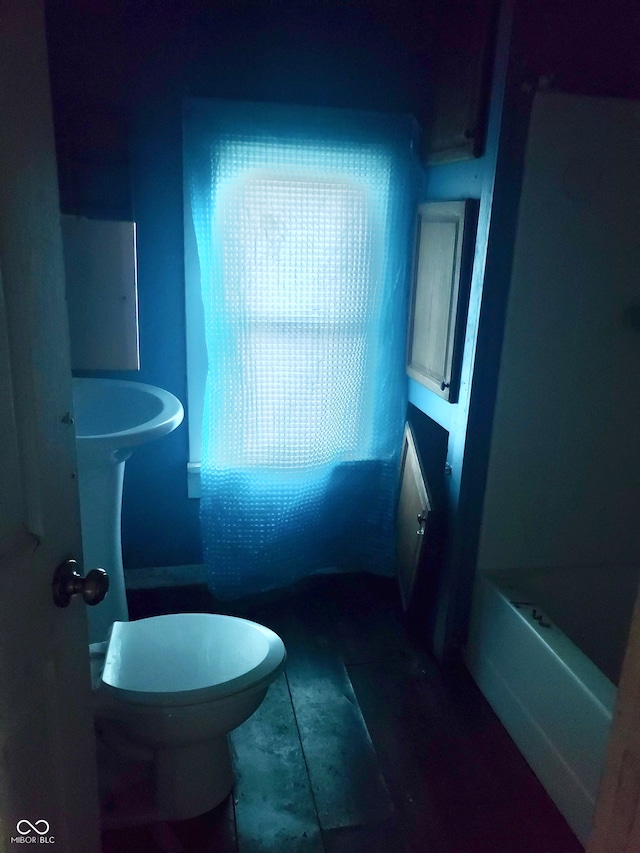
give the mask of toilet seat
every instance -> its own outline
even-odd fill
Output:
[[[199,704],[235,696],[247,690],[256,688],[262,681],[271,681],[284,665],[286,654],[282,640],[269,628],[241,618],[210,613],[181,613],[150,617],[130,622],[114,622],[107,645],[105,660],[97,690],[105,696],[129,705],[168,708]]]

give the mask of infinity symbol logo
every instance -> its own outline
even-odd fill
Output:
[[[42,819],[37,821],[33,825],[30,821],[23,819],[18,822],[16,828],[21,835],[25,835],[32,831],[40,835],[44,835],[49,832],[50,826],[46,820]]]

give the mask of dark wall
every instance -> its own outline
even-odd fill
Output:
[[[519,3],[520,23],[519,47],[528,67],[534,74],[552,76],[552,85],[562,91],[573,93],[607,97],[640,98],[640,62],[638,56],[638,46],[640,42],[640,4],[635,0],[550,0],[528,0]]]
[[[129,157],[131,124],[139,112],[161,105],[164,100],[187,93],[231,99],[257,100],[409,112],[423,122],[429,110],[429,82],[434,26],[430,0],[398,0],[392,4],[375,0],[357,2],[286,0],[219,0],[209,3],[198,0],[158,0],[153,4],[122,0],[48,0],[47,23],[55,126],[61,172],[62,209],[102,215],[132,207]]]

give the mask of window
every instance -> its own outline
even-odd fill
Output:
[[[233,442],[221,442],[219,464],[231,467],[238,464],[289,464],[291,446],[297,445],[296,464],[327,461],[338,453],[347,460],[370,456],[375,418],[367,405],[353,407],[354,399],[367,400],[367,386],[376,381],[375,344],[370,335],[381,310],[387,228],[384,218],[388,208],[392,173],[391,157],[380,143],[349,142],[345,143],[268,139],[247,140],[238,133],[216,141],[216,180],[209,183],[216,220],[212,225],[212,251],[224,266],[223,284],[215,296],[230,325],[236,320],[243,326],[237,385],[265,388],[265,394],[238,394],[234,401],[235,426],[243,429],[242,460],[233,457]],[[190,193],[185,191],[185,251],[190,458],[189,463],[189,495],[199,497],[199,474],[202,457],[202,418],[207,370],[201,271],[197,253]],[[330,326],[333,344],[321,350],[319,344]],[[303,398],[305,427],[295,415]]]

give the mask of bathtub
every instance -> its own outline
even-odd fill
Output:
[[[467,667],[490,704],[582,844],[589,838],[625,646],[638,584],[638,567],[627,566],[499,571],[477,576],[468,641],[465,653]]]

